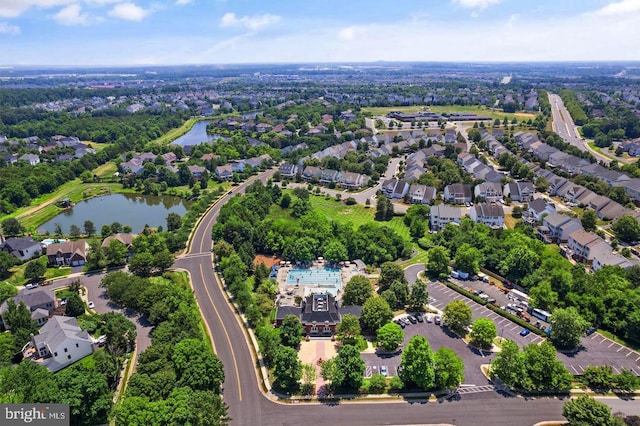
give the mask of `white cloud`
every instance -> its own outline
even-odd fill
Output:
[[[91,5],[102,6],[108,4],[120,3],[124,0],[0,0],[0,17],[16,18],[32,8],[49,9],[57,7],[83,3]]]
[[[500,3],[501,0],[452,0],[454,4],[457,4],[465,8],[472,9],[483,9],[489,6],[494,5]]]
[[[20,34],[20,29],[18,26],[14,25],[4,22],[0,22],[0,34],[16,35]]]
[[[176,0],[176,5],[186,5],[192,3],[192,0]]]
[[[611,3],[592,13],[592,14],[602,16],[609,16],[622,15],[636,12],[640,11],[640,0],[622,0],[622,1]]]
[[[247,31],[255,32],[280,21],[281,17],[277,15],[268,14],[249,16],[238,17],[235,13],[230,12],[223,15],[219,24],[223,27],[244,27]]]
[[[71,26],[76,25],[88,25],[90,20],[90,15],[87,13],[82,13],[80,4],[72,4],[64,8],[54,15],[54,18],[59,24]]]
[[[140,21],[144,19],[151,11],[143,8],[133,3],[120,3],[115,6],[108,14],[113,17],[124,20],[136,21]]]
[[[345,41],[351,41],[360,38],[367,33],[367,28],[360,26],[351,26],[341,29],[338,33],[338,38]]]

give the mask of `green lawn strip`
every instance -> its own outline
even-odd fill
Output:
[[[535,118],[535,114],[523,112],[507,113],[501,111],[489,109],[483,106],[469,105],[464,106],[458,105],[432,105],[428,107],[428,111],[439,113],[459,113],[464,112],[487,116],[493,119],[498,119],[502,121],[505,117],[510,121],[515,117],[519,122],[521,121]],[[411,106],[399,107],[395,106],[393,107],[376,107],[362,108],[362,112],[369,112],[374,115],[384,115],[392,111],[398,111],[406,113],[411,113],[425,110],[425,106]]]
[[[12,276],[5,281],[17,286],[26,284],[28,280],[24,278],[24,272],[26,267],[29,262],[25,262],[24,264],[15,266],[10,269]],[[44,275],[43,279],[47,280],[68,275],[71,273],[71,268],[59,268],[55,267],[53,268],[47,268]],[[36,260],[46,266],[47,264],[47,256],[41,256]]]

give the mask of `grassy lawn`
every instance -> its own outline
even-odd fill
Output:
[[[28,262],[23,264],[12,267],[9,271],[13,275],[5,281],[17,286],[24,285],[29,281],[24,278],[24,272],[26,268]],[[46,280],[69,275],[71,272],[71,268],[64,267],[66,268],[47,268],[44,275],[43,279]],[[47,264],[47,256],[42,256],[36,260],[45,265]]]
[[[426,110],[426,106],[422,105],[414,105],[412,106],[405,106],[383,107],[371,107],[361,108],[362,112],[366,113],[370,113],[374,115],[384,115],[391,111],[399,111],[405,113],[413,113]]]
[[[421,106],[387,107],[374,107],[362,108],[362,112],[369,112],[375,115],[384,115],[391,111],[398,111],[407,113],[411,113],[427,110],[438,113],[444,113],[465,112],[488,116],[495,120],[497,118],[502,120],[506,117],[510,121],[515,117],[519,122],[521,121],[535,118],[535,114],[525,112],[507,113],[497,110],[492,110],[482,106],[468,105],[466,106],[452,105],[447,106],[433,105],[427,107]]]
[[[349,206],[341,202],[337,202],[334,198],[327,199],[323,196],[319,196],[311,195],[310,200],[313,209],[321,213],[330,220],[342,223],[350,223],[357,228],[364,224],[369,223],[374,221],[375,207],[367,208],[360,204]]]
[[[513,217],[512,214],[505,214],[505,225],[510,229],[514,229],[516,224],[520,221],[520,220]]]

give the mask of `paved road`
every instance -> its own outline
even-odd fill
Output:
[[[598,160],[608,165],[611,160],[607,157],[591,149],[583,138],[579,134],[576,126],[571,116],[565,106],[560,96],[556,94],[549,93],[548,95],[552,113],[552,129],[568,143],[577,147],[581,150],[589,152]]]
[[[528,426],[543,420],[562,420],[561,411],[563,401],[556,399],[544,399],[528,400],[521,398],[510,398],[491,392],[464,394],[456,401],[425,402],[405,401],[357,404],[346,401],[336,404],[284,404],[275,402],[261,392],[252,350],[248,345],[244,329],[234,312],[214,273],[211,261],[211,228],[222,205],[231,195],[225,195],[222,200],[207,213],[195,229],[190,250],[174,265],[190,271],[194,292],[207,327],[211,332],[215,351],[225,366],[224,398],[228,405],[233,425],[298,425],[310,423],[317,425],[349,424],[353,425],[446,423],[460,425],[493,425]],[[274,171],[270,171],[258,176],[265,181]],[[234,193],[242,192],[249,182],[234,189]],[[416,274],[419,267],[410,270]]]

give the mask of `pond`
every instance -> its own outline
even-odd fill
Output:
[[[63,212],[38,228],[38,232],[44,234],[46,230],[54,234],[56,222],[62,227],[63,233],[69,233],[70,226],[75,224],[83,231],[84,221],[89,220],[93,222],[98,234],[104,224],[109,225],[114,222],[118,222],[124,226],[129,225],[134,233],[138,233],[144,228],[145,224],[155,228],[161,226],[166,229],[166,218],[169,213],[176,213],[183,217],[191,204],[178,197],[131,194],[113,194],[79,202],[74,207]]]
[[[208,135],[206,129],[208,124],[212,122],[211,120],[206,120],[202,121],[199,121],[195,123],[191,130],[170,143],[183,146],[191,146],[209,142],[222,138],[218,135]]]

